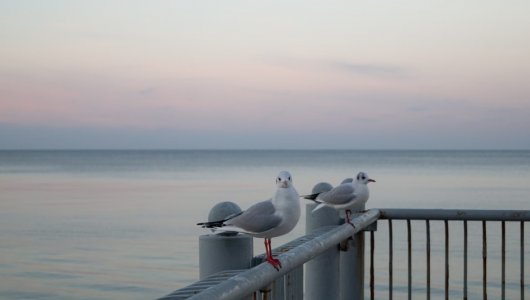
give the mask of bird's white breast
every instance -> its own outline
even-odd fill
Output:
[[[274,205],[277,210],[277,214],[281,216],[283,220],[281,224],[275,229],[273,234],[277,236],[285,234],[291,231],[296,225],[300,217],[301,211],[300,207],[299,196],[297,192],[294,188],[290,187],[291,188],[282,188],[278,189],[273,200]]]

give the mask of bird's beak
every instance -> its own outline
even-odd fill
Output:
[[[368,182],[377,182],[373,179],[368,179]]]
[[[288,188],[289,183],[287,182],[289,181],[283,181],[281,184],[282,187],[284,188]]]

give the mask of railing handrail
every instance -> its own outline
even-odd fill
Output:
[[[380,214],[380,219],[423,220],[456,220],[479,221],[530,221],[530,210],[489,210],[467,209],[395,209],[391,208],[387,209],[383,209],[379,208]]]
[[[268,264],[263,263],[226,280],[203,291],[189,298],[191,300],[222,299],[236,299],[245,297],[260,289],[268,285],[278,278],[300,266],[349,237],[361,231],[379,218],[380,212],[376,209],[372,209],[359,216],[352,220],[355,227],[348,224],[344,224],[336,227],[323,234],[296,247],[285,253],[278,256],[283,267],[278,271]]]

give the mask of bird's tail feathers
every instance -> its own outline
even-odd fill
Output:
[[[316,211],[326,206],[326,205],[325,203],[321,203],[315,207],[312,211],[312,213],[316,213],[314,212]]]
[[[195,224],[204,228],[216,228],[224,226],[224,224],[225,220],[219,220],[221,221],[203,222]]]
[[[238,216],[244,212],[242,210],[241,212],[234,214],[233,214],[222,220],[207,222],[203,222],[195,224],[199,226],[200,226],[203,228],[219,228],[225,226],[226,226],[225,222]]]
[[[303,195],[299,196],[301,197],[308,200],[316,201],[317,197],[322,193],[313,193],[315,194]]]

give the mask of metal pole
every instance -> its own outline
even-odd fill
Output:
[[[284,276],[285,288],[285,300],[303,300],[303,265],[294,270]]]
[[[445,230],[445,299],[448,300],[449,298],[449,235],[448,220],[444,220]]]
[[[358,270],[364,270],[364,238],[347,239],[344,249],[340,253],[340,300],[355,299],[363,299],[364,291],[364,272],[362,277],[358,274]],[[360,235],[365,236],[362,231],[355,236]]]
[[[525,222],[521,221],[521,264],[521,299],[524,299],[524,223]]]
[[[306,264],[305,281],[306,285],[305,298],[309,300],[313,299],[317,300],[322,299],[332,300],[339,299],[340,283],[339,272],[340,256],[338,246],[327,250]],[[311,211],[316,207],[316,203],[310,203],[306,205],[306,233],[308,234],[323,226],[340,225],[341,221],[338,213],[335,209],[328,207],[324,207],[314,212]]]
[[[210,234],[212,235],[203,235],[199,237],[199,258],[200,280],[219,271],[241,269],[245,269],[250,268],[253,255],[253,242],[252,237],[240,234],[233,236],[229,236]]]
[[[407,219],[407,229],[408,245],[407,250],[408,248],[408,299],[411,300],[412,298],[412,288],[411,290],[412,282],[412,269],[411,248],[411,224],[410,219]]]
[[[482,221],[482,239],[483,245],[482,249],[483,267],[483,300],[487,300],[487,232],[486,221]]]
[[[374,233],[372,230],[370,233],[370,299],[372,300],[375,298],[374,279],[375,281],[374,274],[374,256],[375,248]]]
[[[464,289],[463,293],[464,293],[463,299],[466,300],[468,299],[468,295],[467,286],[468,285],[467,280],[468,276],[467,272],[468,264],[468,232],[467,221],[465,220],[463,221],[464,227],[464,272],[463,277],[464,285]]]
[[[431,292],[431,255],[430,234],[430,224],[429,220],[426,220],[426,257],[427,263],[426,261],[427,268],[426,273],[426,285],[427,285],[426,290],[427,294],[425,299],[430,300]]]
[[[365,245],[364,232],[359,232],[347,241],[347,247],[340,252],[340,300],[353,299],[364,299],[364,261]],[[352,214],[352,220],[357,214]],[[364,205],[363,207],[359,209],[364,209]]]
[[[504,300],[505,298],[505,282],[506,284],[505,275],[505,260],[506,262],[505,251],[506,247],[505,246],[506,235],[505,226],[505,221],[502,221],[501,230],[502,239],[501,250],[501,262],[502,266],[501,277],[501,299]]]
[[[389,282],[389,300],[393,300],[393,236],[392,219],[388,219],[389,233]]]
[[[227,270],[244,269],[250,268],[253,256],[253,242],[252,237],[232,232],[223,232],[218,234],[203,235],[199,237],[199,275],[201,279],[218,272]],[[228,216],[242,211],[236,203],[226,201],[217,203],[210,211],[208,217],[209,222],[220,220],[224,220]]]

